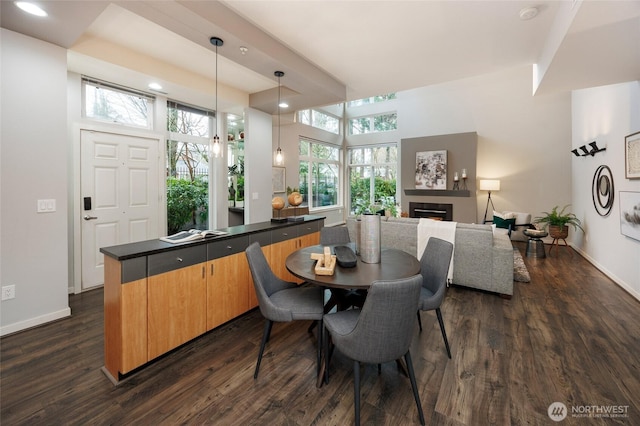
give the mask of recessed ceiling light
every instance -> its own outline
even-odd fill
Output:
[[[17,1],[13,3],[17,6],[17,7],[26,12],[33,15],[41,17],[45,17],[49,15],[41,8],[35,4],[27,2],[21,1]]]
[[[148,87],[153,90],[162,90],[162,86],[158,83],[154,82],[148,84]]]
[[[519,16],[521,20],[529,20],[534,18],[538,13],[538,9],[535,7],[528,7],[521,9],[519,13]]]
[[[287,108],[290,106],[285,102],[281,102],[280,104],[279,102],[279,107],[282,108]]]

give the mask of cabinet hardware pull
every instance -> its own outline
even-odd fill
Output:
[[[203,265],[202,270],[202,278],[204,279],[206,276],[205,268]]]
[[[210,275],[214,276],[213,275],[214,271],[214,266],[213,264],[209,265],[211,266],[210,270],[211,269]]]
[[[226,248],[229,250],[233,249],[232,248],[232,246],[227,246]]]
[[[183,259],[179,257],[177,257],[176,260],[180,262],[183,262]]]

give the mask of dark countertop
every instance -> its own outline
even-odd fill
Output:
[[[226,235],[208,238],[196,241],[174,244],[155,239],[100,248],[100,252],[119,261],[145,256],[162,252],[174,250],[190,246],[194,246],[222,240],[228,239],[242,235],[246,235],[288,227],[295,226],[307,222],[311,222],[326,219],[322,216],[304,215],[304,221],[295,221],[279,223],[265,222],[217,229],[228,233]]]

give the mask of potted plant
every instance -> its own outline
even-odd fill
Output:
[[[559,206],[556,206],[552,208],[551,212],[543,212],[543,216],[537,217],[534,220],[535,223],[541,223],[545,229],[548,229],[550,236],[555,239],[566,239],[568,235],[568,226],[572,225],[575,230],[579,229],[584,232],[584,230],[581,226],[581,221],[572,213],[564,211],[570,206],[566,205],[558,212]]]

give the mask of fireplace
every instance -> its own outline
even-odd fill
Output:
[[[453,204],[424,203],[409,202],[409,217],[416,218],[428,218],[436,220],[451,221],[453,220]]]

